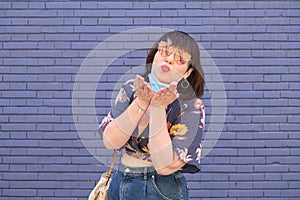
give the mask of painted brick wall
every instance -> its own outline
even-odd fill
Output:
[[[239,1],[163,2],[141,2],[53,1],[0,1],[0,8],[0,134],[0,199],[47,199],[51,200],[66,199],[70,200],[85,199],[98,178],[101,171],[107,169],[85,149],[75,128],[72,110],[72,92],[76,74],[82,62],[92,49],[101,42],[120,32],[140,27],[154,26],[187,31],[206,49],[216,64],[223,78],[227,99],[227,114],[222,134],[213,150],[202,161],[201,173],[193,176],[187,176],[191,199],[300,199],[300,82],[299,52],[300,42],[300,3],[296,1]],[[98,88],[97,105],[99,121],[110,105],[111,90],[116,80],[126,71],[128,66],[140,65],[144,62],[145,52],[141,51],[133,56],[128,54],[111,66]],[[202,99],[207,105],[208,127],[210,120],[210,94],[208,90]],[[209,82],[211,77],[207,71]]]

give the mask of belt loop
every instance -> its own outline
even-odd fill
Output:
[[[144,167],[144,180],[147,180],[147,175],[148,171],[147,173],[147,167]]]

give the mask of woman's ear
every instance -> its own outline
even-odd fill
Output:
[[[191,68],[187,70],[183,76],[184,79],[187,79],[189,77],[193,70],[193,68]]]

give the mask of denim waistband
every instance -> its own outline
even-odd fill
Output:
[[[135,176],[147,176],[156,175],[157,173],[154,167],[129,167],[122,164],[120,164],[118,170],[124,174],[126,177],[126,175]]]

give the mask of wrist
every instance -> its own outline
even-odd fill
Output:
[[[155,113],[164,113],[167,111],[165,109],[162,105],[158,104],[150,104],[149,107],[150,113],[154,114]]]
[[[167,108],[165,106],[156,102],[151,101],[149,107],[153,108],[154,109],[161,109],[165,110]]]
[[[134,100],[135,105],[138,107],[139,111],[137,112],[144,112],[148,109],[149,105],[147,102],[142,101],[137,98],[137,99]]]

